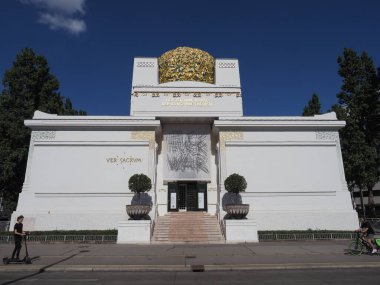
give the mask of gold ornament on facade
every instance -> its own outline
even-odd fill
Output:
[[[214,84],[215,80],[214,76],[215,66],[215,59],[208,53],[197,48],[183,47],[179,47],[165,53],[158,59],[160,83],[179,81],[196,81]]]
[[[220,145],[221,149],[225,149],[225,142],[228,141],[242,141],[243,139],[243,132],[231,131],[221,131],[219,137]]]
[[[148,140],[149,142],[149,146],[150,148],[154,148],[155,142],[155,131],[132,131],[131,136],[132,140],[137,141],[144,141]]]

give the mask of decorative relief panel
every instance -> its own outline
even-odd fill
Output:
[[[236,140],[240,141],[243,140],[243,132],[229,131],[221,131],[219,135],[220,139],[220,145],[221,149],[225,149],[225,142],[228,141],[232,141]]]
[[[137,65],[137,67],[141,67],[145,68],[149,67],[150,68],[155,66],[154,62],[138,62]]]
[[[339,137],[338,132],[334,132],[320,131],[316,131],[316,139],[319,140],[336,141],[338,141]]]
[[[149,146],[150,148],[154,148],[155,144],[155,131],[132,131],[131,136],[132,140],[137,141],[144,141],[148,140],[149,142]]]
[[[210,180],[211,178],[210,168],[211,164],[211,145],[210,126],[207,124],[197,124],[193,125],[187,124],[169,124],[164,127],[164,180],[170,181],[181,180]]]
[[[237,65],[233,62],[219,62],[218,67],[221,68],[235,68],[236,66]]]
[[[216,98],[221,98],[225,96],[231,96],[242,97],[242,94],[239,92],[135,92],[131,95],[135,97],[144,96],[158,97],[163,96],[171,96],[175,98],[184,96],[203,97],[208,96],[213,96]]]
[[[56,132],[57,131],[33,131],[31,135],[32,142],[33,141],[38,140],[55,140]]]

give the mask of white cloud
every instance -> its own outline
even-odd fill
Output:
[[[48,25],[50,29],[55,30],[62,29],[72,34],[76,34],[77,35],[87,30],[85,21],[81,18],[85,13],[85,0],[19,0],[24,4],[31,4],[35,5],[40,12],[40,15],[38,21],[40,23]]]
[[[73,34],[78,34],[85,31],[86,29],[86,23],[82,20],[63,16],[58,14],[42,13],[38,21],[40,23],[49,25],[49,26],[52,30],[63,29],[68,31]]]

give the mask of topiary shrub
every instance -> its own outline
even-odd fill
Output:
[[[140,201],[140,193],[142,193],[150,191],[152,187],[152,183],[150,178],[146,175],[142,173],[140,174],[135,174],[130,177],[128,184],[129,189],[133,192],[137,194]]]
[[[247,187],[247,183],[244,177],[238,174],[234,173],[227,177],[224,182],[225,189],[230,193],[234,193],[234,199],[233,204],[225,204],[225,210],[228,214],[228,217],[234,219],[241,219],[245,218],[249,211],[249,204],[243,204],[239,203],[239,193],[245,191]]]
[[[236,195],[240,193],[245,191],[247,187],[247,183],[244,177],[238,174],[235,173],[230,175],[225,179],[224,184],[226,191],[230,192],[231,193],[235,193]]]

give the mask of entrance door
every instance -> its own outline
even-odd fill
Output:
[[[173,182],[168,184],[168,211],[207,211],[207,184],[198,182]]]
[[[198,209],[197,204],[198,206],[198,194],[197,183],[189,183],[187,184],[186,203],[186,210],[189,211],[197,211]]]
[[[181,184],[178,184],[178,205],[179,211],[186,211],[187,209],[187,199],[188,185],[183,183],[179,183]]]

